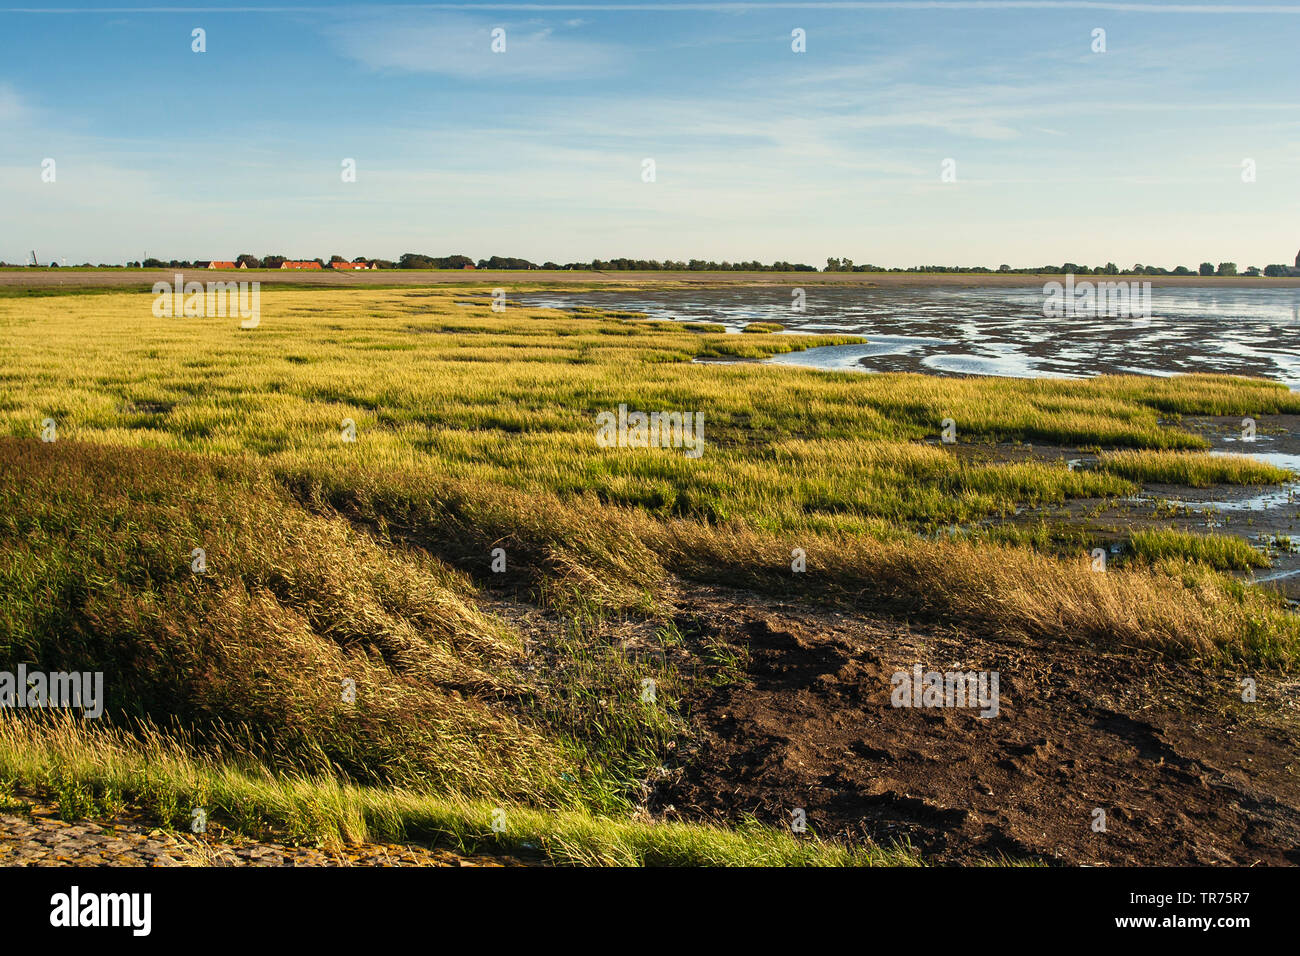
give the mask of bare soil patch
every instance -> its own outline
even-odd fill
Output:
[[[784,604],[753,593],[690,587],[679,595],[677,623],[683,634],[724,639],[748,651],[750,663],[742,679],[722,687],[701,688],[690,704],[693,738],[650,800],[650,810],[664,815],[735,821],[747,816],[788,827],[797,808],[805,811],[808,828],[824,838],[909,841],[934,863],[970,863],[1001,856],[1068,864],[1300,864],[1300,778],[1294,744],[1300,725],[1300,683],[1269,675],[1209,672],[1171,665],[1146,654],[1066,644],[1027,643]],[[990,670],[1001,674],[998,716],[981,718],[977,710],[892,707],[890,676],[918,663],[928,670]],[[1241,701],[1241,677],[1257,679],[1258,702]],[[1097,808],[1106,811],[1106,833],[1093,830]]]

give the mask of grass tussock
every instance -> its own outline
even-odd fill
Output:
[[[574,611],[592,607],[648,612],[653,609],[652,590],[663,580],[663,570],[656,557],[629,523],[640,523],[629,512],[606,508],[593,496],[563,500],[554,495],[529,495],[507,487],[491,488],[419,474],[392,475],[323,467],[307,471],[281,473],[281,481],[314,512],[337,512],[374,529],[381,537],[400,540],[436,555],[478,579],[525,587],[537,602]],[[503,551],[506,567],[499,575],[490,571],[495,548]]]
[[[1200,488],[1206,488],[1221,484],[1256,485],[1284,483],[1293,477],[1289,470],[1239,455],[1209,455],[1191,452],[1126,450],[1102,454],[1098,466],[1101,470],[1136,482],[1169,484]]]
[[[1129,553],[1133,559],[1151,564],[1171,560],[1193,560],[1220,570],[1245,570],[1268,567],[1270,563],[1268,556],[1242,539],[1225,535],[1206,535],[1170,529],[1140,529],[1133,532],[1129,541]]]

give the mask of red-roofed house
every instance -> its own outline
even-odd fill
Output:
[[[332,268],[338,270],[367,270],[375,268],[371,264],[363,262],[336,261],[331,263]]]
[[[212,269],[234,269],[238,268],[237,264],[232,261],[213,261],[208,264],[207,268]]]
[[[281,264],[280,269],[285,270],[321,270],[321,263],[314,261],[294,261],[286,260]]]

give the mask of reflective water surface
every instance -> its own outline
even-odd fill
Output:
[[[1162,376],[1186,372],[1214,372],[1265,377],[1300,389],[1300,288],[1152,288],[1150,318],[1120,318],[1090,315],[1062,318],[1044,317],[1045,294],[1040,287],[1002,288],[806,287],[805,312],[791,310],[793,278],[788,286],[738,287],[652,291],[613,290],[570,294],[546,293],[516,296],[532,304],[559,307],[583,305],[644,312],[652,318],[718,322],[735,332],[754,321],[780,322],[789,332],[850,333],[867,337],[869,344],[826,347],[775,357],[772,362],[827,369],[1074,378],[1106,373],[1132,373]]]

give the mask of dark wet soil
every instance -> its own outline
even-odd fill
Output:
[[[1110,653],[1071,644],[1008,643],[965,632],[915,628],[887,620],[791,606],[747,592],[688,587],[680,594],[677,623],[683,634],[724,638],[750,655],[744,677],[722,687],[701,690],[693,701],[693,739],[650,799],[651,810],[669,816],[737,821],[748,815],[784,827],[802,810],[809,830],[825,838],[908,841],[934,863],[970,863],[1001,856],[1070,864],[1300,864],[1300,766],[1295,743],[1300,726],[1300,682],[1266,676],[1188,670],[1142,655]],[[989,670],[1001,675],[998,715],[984,719],[976,709],[893,707],[890,676],[920,663],[926,670]],[[1257,702],[1241,701],[1241,677],[1257,679]],[[1095,829],[1101,810],[1105,815],[1105,833]]]

